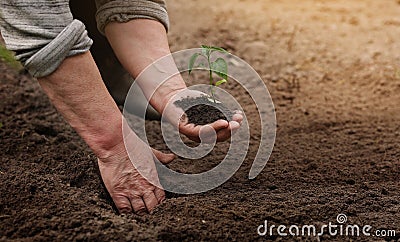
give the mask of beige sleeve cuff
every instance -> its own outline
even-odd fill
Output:
[[[97,26],[100,32],[104,35],[104,30],[106,25],[111,22],[127,22],[133,19],[149,19],[156,20],[162,23],[167,31],[169,27],[169,21],[165,1],[161,0],[96,0],[97,9],[96,18],[97,22]]]

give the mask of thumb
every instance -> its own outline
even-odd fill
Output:
[[[153,148],[152,147],[152,151],[155,156],[160,162],[164,164],[168,164],[172,162],[176,157],[175,154],[166,154],[160,151]]]

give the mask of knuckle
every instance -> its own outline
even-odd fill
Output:
[[[121,214],[131,213],[132,211],[131,207],[124,206],[120,207],[117,206],[118,210]]]
[[[133,208],[136,213],[146,212],[147,211],[146,206],[142,203],[140,204],[133,204]]]
[[[154,189],[148,189],[143,192],[143,197],[147,197],[145,198],[150,197],[153,195],[154,191]]]

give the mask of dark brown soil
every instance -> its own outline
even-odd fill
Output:
[[[242,105],[251,129],[250,147],[244,164],[230,180],[218,188],[203,194],[183,196],[169,194],[167,199],[153,214],[142,217],[134,215],[119,215],[114,212],[99,179],[94,155],[51,105],[35,81],[0,62],[0,191],[0,241],[130,241],[145,240],[190,241],[194,240],[227,241],[273,240],[286,241],[400,241],[400,65],[399,50],[400,22],[399,18],[400,6],[396,0],[302,0],[258,0],[204,1],[169,0],[171,19],[170,43],[173,50],[196,47],[202,44],[222,46],[249,62],[258,71],[269,88],[276,107],[278,128],[275,146],[267,166],[255,180],[248,180],[247,176],[258,148],[260,127],[256,108],[233,81],[224,86]],[[319,225],[334,222],[339,213],[345,213],[350,224],[370,224],[374,229],[397,229],[397,236],[392,238],[331,236],[311,237],[258,237],[256,228],[266,220],[274,225]],[[224,158],[229,142],[217,144],[209,156],[197,161],[178,159],[171,166],[177,171],[191,171],[208,170]],[[150,142],[156,149],[167,150],[159,134],[159,122],[151,121],[146,124]]]
[[[232,120],[233,112],[227,108],[224,104],[216,102],[211,101],[205,96],[195,98],[187,97],[180,100],[174,102],[175,105],[183,109],[188,119],[188,122],[197,125],[204,125],[212,123],[220,119],[230,121]]]

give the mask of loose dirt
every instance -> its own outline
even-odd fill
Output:
[[[220,119],[230,121],[232,120],[233,112],[227,108],[224,104],[210,98],[204,96],[195,98],[186,97],[188,98],[183,98],[174,102],[174,105],[183,109],[188,119],[188,122],[197,125],[204,125],[212,123]]]

